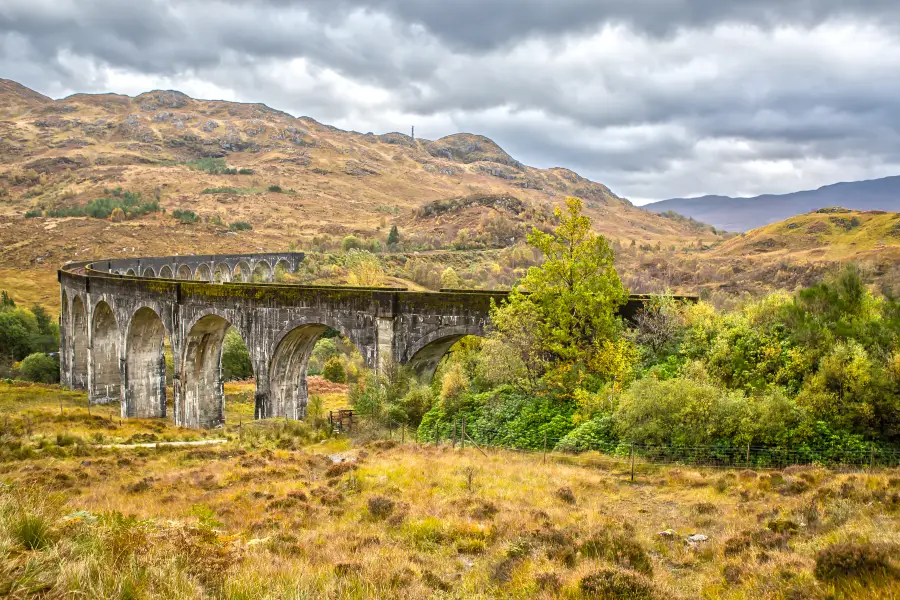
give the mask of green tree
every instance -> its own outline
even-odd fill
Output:
[[[387,240],[387,246],[392,247],[399,243],[400,239],[400,235],[397,227],[394,223],[391,228]]]
[[[253,376],[252,362],[248,348],[239,334],[234,328],[229,328],[224,339],[222,355],[222,368],[223,378],[227,381],[240,380],[247,379]]]
[[[547,382],[569,388],[583,385],[598,387],[603,381],[627,373],[634,358],[634,347],[621,337],[623,327],[616,310],[627,301],[627,294],[614,267],[614,254],[605,238],[592,231],[590,219],[582,214],[582,201],[576,198],[567,198],[565,214],[559,207],[554,212],[560,224],[552,234],[535,229],[528,235],[528,242],[545,256],[544,264],[530,268],[504,304],[493,308],[492,319],[500,338],[521,351],[524,363],[532,370],[544,371]]]
[[[7,291],[3,290],[0,294],[0,310],[13,308],[17,307],[14,301]]]
[[[37,334],[37,327],[32,316],[26,311],[19,309],[0,311],[0,355],[8,357],[16,361],[21,360],[33,352],[34,348],[34,338]]]
[[[19,376],[26,381],[51,384],[59,382],[59,364],[56,359],[43,352],[29,354],[23,361],[19,370]]]
[[[329,381],[337,383],[345,383],[347,379],[346,371],[340,358],[336,356],[334,356],[325,361],[322,371],[323,378]]]

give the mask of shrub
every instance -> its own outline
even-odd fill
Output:
[[[238,174],[243,175],[250,175],[254,174],[254,170],[249,168],[242,168],[238,170]]]
[[[267,188],[269,192],[277,193],[281,193],[283,192],[282,188],[278,185],[271,185]]]
[[[651,581],[640,574],[615,569],[605,568],[584,577],[580,582],[580,588],[585,597],[602,599],[611,598],[621,598],[631,600],[655,600],[660,597],[656,592]]]
[[[224,172],[227,168],[226,162],[224,158],[215,158],[207,157],[185,163],[191,170],[198,170],[214,174],[219,174]]]
[[[387,497],[381,496],[373,496],[368,499],[368,510],[373,517],[377,519],[384,519],[391,515],[395,508],[395,502]]]
[[[339,357],[333,356],[327,360],[323,366],[322,373],[323,378],[329,381],[337,383],[345,383],[347,378],[345,369]]]
[[[556,450],[564,452],[571,452],[598,451],[606,453],[614,453],[619,441],[615,433],[615,421],[611,416],[603,415],[590,420],[583,423],[567,434],[557,443]]]
[[[230,186],[222,186],[220,187],[206,188],[200,193],[209,195],[210,194],[241,194],[245,192],[242,189]]]
[[[109,220],[113,222],[121,222],[125,220],[125,216],[124,212],[121,207],[117,207],[110,213]]]
[[[555,493],[556,497],[567,504],[574,505],[576,502],[576,498],[573,491],[568,487],[560,487]]]
[[[343,238],[341,244],[341,248],[345,253],[353,249],[363,249],[365,244],[358,238],[354,236],[350,235]]]
[[[195,223],[200,220],[198,216],[191,210],[176,209],[171,214],[182,223],[185,224]]]
[[[28,219],[42,217],[44,212],[38,208],[34,208],[29,210],[24,214],[24,218]]]
[[[33,382],[50,384],[59,382],[59,364],[56,359],[42,352],[29,354],[23,361],[19,369],[19,375],[22,379]]]
[[[232,231],[246,231],[254,229],[249,223],[241,221],[237,221],[239,222],[234,222],[229,225],[229,229]]]
[[[590,558],[599,558],[618,565],[646,575],[652,575],[653,570],[651,561],[643,547],[626,532],[618,530],[613,527],[608,527],[586,540],[580,547],[581,555]]]
[[[862,579],[876,575],[884,575],[893,571],[890,562],[890,555],[886,547],[870,543],[838,543],[823,549],[817,553],[814,574],[817,579],[825,581],[832,581],[844,578],[858,578]]]
[[[106,196],[92,200],[88,204],[54,208],[46,211],[46,216],[53,217],[85,216],[100,219],[108,219],[116,209],[120,209],[126,218],[133,217],[160,211],[158,200],[144,200],[140,192],[123,191],[120,186],[112,190],[104,189]]]

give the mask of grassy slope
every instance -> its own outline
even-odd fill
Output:
[[[639,467],[636,484],[629,483],[627,468],[588,457],[542,461],[537,456],[422,446],[356,445],[341,439],[310,445],[306,425],[266,421],[244,426],[240,440],[233,422],[221,433],[233,440],[225,446],[155,450],[103,450],[87,446],[98,433],[107,439],[119,429],[163,437],[183,435],[165,421],[128,421],[119,426],[102,415],[86,416],[84,393],[62,394],[63,416],[58,418],[60,397],[53,389],[13,387],[0,383],[0,408],[4,421],[0,498],[0,589],[10,597],[24,597],[36,589],[52,598],[77,591],[93,598],[149,597],[371,597],[558,598],[581,598],[577,583],[584,576],[616,561],[590,556],[582,544],[599,535],[601,549],[619,548],[633,565],[649,564],[654,598],[822,598],[836,590],[812,579],[815,551],[838,540],[900,543],[896,505],[898,474],[840,475],[817,469],[790,470],[783,473],[729,472]],[[726,554],[726,546],[777,519],[807,524],[785,538],[764,534],[766,540]],[[36,514],[47,527],[45,549],[23,549],[22,516]],[[837,590],[861,598],[893,597],[900,593],[900,582],[876,582]],[[388,518],[376,518],[367,506],[378,495],[395,503]],[[355,469],[333,468],[325,455],[338,453],[352,460]],[[682,540],[697,531],[710,537],[694,548]],[[576,503],[565,503],[556,492],[563,486],[572,489]],[[668,527],[678,532],[673,541],[657,534]],[[197,526],[198,519],[216,528],[214,535]],[[239,388],[228,404],[241,405]],[[22,453],[21,445],[44,448]],[[231,421],[241,410],[229,407]]]

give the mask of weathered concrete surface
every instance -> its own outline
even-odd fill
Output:
[[[235,328],[249,348],[256,384],[255,417],[305,418],[307,402],[306,369],[316,339],[329,328],[337,330],[359,348],[367,366],[377,370],[388,360],[411,365],[421,376],[430,378],[442,356],[456,340],[466,335],[485,335],[491,300],[503,301],[507,292],[412,292],[400,289],[281,285],[246,281],[272,281],[278,270],[295,271],[304,258],[302,253],[196,256],[107,260],[66,264],[58,274],[61,287],[61,364],[63,385],[89,389],[92,403],[121,398],[123,417],[162,417],[166,414],[165,342],[171,346],[174,369],[174,420],[184,427],[217,427],[224,422],[224,400],[221,360],[223,339],[229,327]],[[629,317],[644,301],[636,296],[621,312]]]

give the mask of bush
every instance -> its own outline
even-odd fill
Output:
[[[121,222],[125,220],[125,216],[124,212],[121,207],[117,207],[110,213],[109,220],[113,222]]]
[[[198,170],[214,174],[222,174],[227,168],[226,162],[224,158],[215,158],[207,157],[185,163],[191,170]]]
[[[100,219],[108,219],[118,208],[125,218],[129,218],[160,211],[158,200],[144,200],[140,192],[123,191],[120,186],[112,190],[104,189],[106,196],[92,200],[86,205],[78,205],[51,209],[46,211],[46,217],[72,217],[85,216]]]
[[[613,453],[620,441],[615,433],[615,421],[610,415],[596,417],[583,423],[567,434],[557,443],[556,450],[563,452],[570,452],[599,451],[605,453]]]
[[[44,212],[38,208],[28,210],[24,215],[24,218],[28,219],[42,217]]]
[[[345,383],[347,379],[346,372],[342,362],[339,357],[333,356],[326,361],[322,370],[322,377],[329,381],[337,383]]]
[[[368,510],[373,517],[377,519],[383,519],[389,517],[395,508],[395,502],[387,497],[375,495],[369,498],[368,501]]]
[[[237,221],[239,222],[234,222],[229,225],[229,229],[236,232],[239,231],[246,231],[254,229],[249,223],[241,221]]]
[[[185,224],[195,223],[200,220],[198,216],[191,210],[176,209],[171,214],[182,223]]]
[[[580,582],[580,587],[585,598],[595,598],[599,599],[614,598],[621,598],[631,600],[655,600],[660,597],[657,593],[649,579],[639,574],[627,571],[606,568],[586,576]]]
[[[224,380],[228,381],[248,379],[253,376],[252,364],[249,350],[238,332],[234,328],[230,328],[227,332],[223,343],[222,360],[222,372]]]
[[[282,188],[278,185],[271,185],[267,188],[269,192],[277,193],[281,193],[283,192]]]
[[[47,354],[38,352],[30,354],[23,360],[19,369],[19,377],[24,380],[33,382],[51,384],[59,382],[59,364],[57,360]]]
[[[344,252],[348,252],[353,249],[363,249],[365,245],[360,239],[351,235],[344,237],[341,244],[341,248]]]
[[[606,527],[600,532],[592,536],[581,545],[580,551],[582,555],[588,558],[599,558],[618,565],[646,575],[651,576],[653,571],[651,560],[642,546],[628,533],[612,527]]]
[[[838,543],[820,550],[816,557],[816,565],[813,573],[817,579],[825,581],[832,581],[844,578],[853,578],[864,579],[876,575],[885,575],[893,572],[890,560],[891,555],[886,547],[870,543]]]

